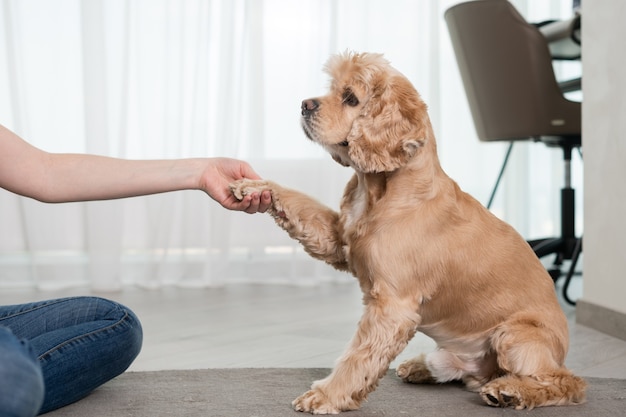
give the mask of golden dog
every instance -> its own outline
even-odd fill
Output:
[[[300,242],[311,256],[325,261],[337,269],[351,272],[358,280],[363,293],[364,311],[356,334],[328,377],[312,384],[312,388],[292,402],[296,410],[322,415],[357,409],[417,330],[436,340],[438,350],[401,363],[396,375],[410,383],[442,383],[461,379],[469,389],[477,391],[488,405],[519,408],[583,403],[586,383],[563,366],[568,348],[568,325],[556,297],[552,280],[527,243],[512,227],[495,217],[444,173],[438,160],[435,139],[425,105],[411,83],[378,54],[348,53],[331,57],[326,68],[331,77],[330,94],[302,102],[302,124],[307,137],[323,146],[336,161],[356,171],[345,190],[339,214],[305,195],[264,180],[242,180],[230,185],[235,197],[267,189],[271,190],[274,206],[269,210],[279,225]]]

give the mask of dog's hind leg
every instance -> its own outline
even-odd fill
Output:
[[[432,384],[437,383],[426,363],[426,354],[420,354],[419,356],[412,358],[401,363],[396,370],[396,375],[401,378],[405,382],[419,384]]]
[[[406,383],[426,384],[443,383],[455,381],[463,381],[470,390],[476,391],[486,382],[492,379],[497,370],[494,356],[490,354],[476,355],[464,355],[460,356],[444,349],[439,349],[426,355],[423,354],[404,362],[398,366],[396,373]]]
[[[584,402],[586,383],[582,378],[573,375],[563,364],[567,348],[566,332],[558,331],[563,328],[554,329],[536,317],[526,315],[503,323],[492,336],[492,347],[496,351],[498,364],[504,375],[489,382],[481,388],[480,395],[487,404],[492,406],[511,407],[518,409],[546,406],[576,404]]]
[[[584,403],[586,384],[582,378],[575,376],[564,367],[551,373],[538,376],[531,376],[506,375],[490,382],[481,389],[480,394],[484,401],[489,405],[499,407],[513,407],[516,409],[531,408],[543,406],[570,405]]]
[[[356,333],[347,349],[329,376],[314,383],[309,391],[294,400],[292,404],[296,410],[318,414],[336,414],[342,411],[359,409],[361,403],[377,386],[379,381],[385,374],[391,362],[406,346],[415,333],[420,318],[414,307],[396,302],[392,305],[373,302],[367,304]]]

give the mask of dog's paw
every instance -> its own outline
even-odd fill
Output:
[[[255,193],[260,193],[264,191],[269,189],[269,185],[267,181],[261,180],[242,179],[234,182],[229,185],[231,192],[237,199],[241,201],[247,195]]]
[[[512,389],[512,387],[504,387],[497,383],[491,383],[484,386],[479,392],[481,397],[486,404],[495,407],[513,407],[516,409],[532,408],[531,404],[526,404],[521,394],[516,390]]]
[[[341,410],[339,410],[336,406],[332,405],[328,397],[319,389],[313,389],[306,392],[297,398],[292,403],[292,405],[296,411],[305,412],[318,415],[323,414],[339,414]]]
[[[415,358],[407,360],[399,365],[396,370],[396,375],[405,382],[419,384],[434,384],[436,382],[427,366],[425,362],[425,355],[421,355]]]

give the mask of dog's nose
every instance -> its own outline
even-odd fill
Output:
[[[318,101],[314,99],[309,99],[302,101],[301,110],[302,117],[303,116],[307,115],[316,110],[319,106],[319,101]]]

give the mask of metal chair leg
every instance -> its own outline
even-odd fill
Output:
[[[567,274],[563,285],[562,294],[565,301],[569,304],[575,306],[576,302],[569,297],[568,291],[571,280],[575,272],[575,268],[580,254],[582,251],[582,237],[577,240],[572,256],[571,264]]]
[[[494,200],[496,193],[502,178],[510,156],[514,142],[511,140],[507,149],[503,163],[498,176],[490,197],[486,207],[488,209],[490,209]]]

